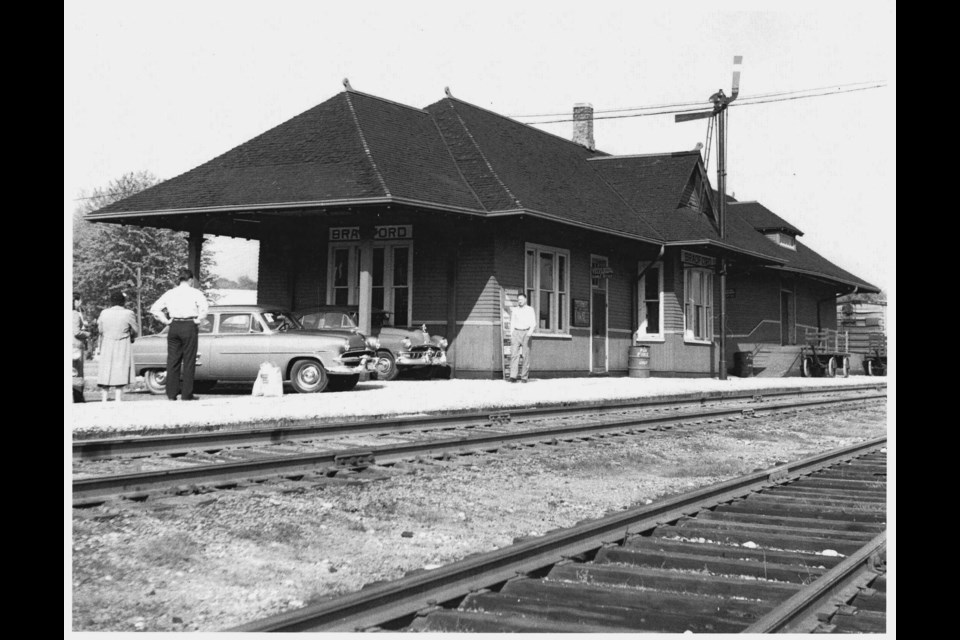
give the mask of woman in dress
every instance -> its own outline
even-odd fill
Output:
[[[115,388],[115,401],[121,401],[123,387],[133,382],[135,374],[133,366],[132,347],[133,339],[139,335],[139,328],[134,312],[124,307],[126,298],[119,290],[111,295],[110,301],[112,306],[102,311],[97,322],[101,341],[98,380],[102,401],[107,401],[109,388]]]

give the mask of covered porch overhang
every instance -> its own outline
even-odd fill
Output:
[[[260,206],[191,208],[100,213],[90,214],[85,218],[91,222],[161,228],[188,234],[189,267],[198,274],[203,241],[209,236],[221,236],[259,241],[279,235],[294,238],[318,234],[322,228],[339,226],[359,228],[358,236],[365,239],[360,243],[359,278],[359,327],[362,333],[370,333],[372,319],[373,261],[373,229],[381,225],[430,224],[449,228],[451,233],[462,227],[465,218],[485,223],[485,212],[439,206],[418,201],[393,198],[373,198],[373,199],[308,203],[267,204]]]

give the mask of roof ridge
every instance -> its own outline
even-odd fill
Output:
[[[519,200],[506,185],[501,179],[482,150],[462,118],[452,103],[453,98],[449,97],[444,100],[451,102],[450,107],[452,111],[457,118],[467,135],[493,176],[507,194],[519,208],[524,208],[522,204]]]
[[[728,206],[732,205],[743,204],[758,204],[769,210],[765,205],[756,200],[748,200],[750,201],[738,200],[740,201],[728,202],[727,204]],[[771,213],[774,213],[771,209]]]
[[[596,168],[590,167],[594,173],[607,188],[616,195],[616,196],[626,207],[632,213],[656,236],[660,242],[666,243],[666,239],[660,231],[635,209],[630,204],[620,192],[604,178],[604,177]],[[589,164],[585,166],[591,166]]]
[[[389,189],[386,184],[385,180],[376,163],[361,126],[348,91],[344,91],[344,95],[350,112],[358,132],[365,154],[369,160],[374,173],[377,177],[379,182],[387,197],[392,197]]]
[[[660,152],[644,154],[638,154],[616,155],[608,154],[604,156],[592,158],[587,158],[588,161],[593,161],[617,159],[624,159],[639,158],[663,156],[668,157],[676,157],[688,155],[699,154],[700,150],[686,150],[688,151],[666,152]]]
[[[421,108],[409,105],[364,92],[351,88],[343,90],[343,93],[352,93],[381,101],[386,103],[420,112],[429,116],[429,112]]]
[[[596,149],[591,149],[581,144],[564,137],[537,128],[531,125],[514,119],[496,112],[452,96],[447,96],[446,100],[455,100],[469,106],[480,110],[508,121],[514,124],[521,125],[541,134],[556,138],[568,144],[570,144],[582,149],[586,149],[592,152],[604,155],[611,155],[606,152]]]
[[[488,212],[488,210],[481,199],[463,173],[452,150],[448,144],[434,116],[428,112],[424,112],[428,114],[437,132],[441,143],[446,150],[453,164],[466,187],[476,199],[481,209]]]

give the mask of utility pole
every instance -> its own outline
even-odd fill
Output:
[[[734,69],[731,95],[727,98],[722,89],[708,98],[715,106],[709,111],[679,114],[675,115],[675,122],[680,122],[708,118],[716,118],[718,138],[717,151],[717,178],[719,199],[717,217],[718,233],[721,243],[725,238],[726,206],[726,125],[727,107],[738,97],[742,56],[734,56]],[[726,351],[726,284],[727,266],[726,259],[722,254],[719,260],[720,325],[719,364],[719,380],[727,380]]]

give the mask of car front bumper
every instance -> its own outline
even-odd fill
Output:
[[[333,358],[333,362],[324,364],[328,374],[335,375],[354,375],[367,372],[375,372],[377,359],[374,351],[366,351],[361,353],[353,352],[349,352],[340,356]]]
[[[447,366],[447,358],[444,350],[440,349],[430,349],[432,350],[414,351],[408,351],[400,352],[396,359],[397,366]]]

